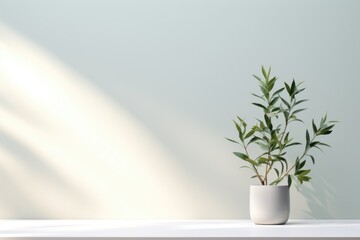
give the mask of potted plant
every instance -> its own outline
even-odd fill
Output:
[[[329,121],[326,114],[317,124],[313,118],[311,130],[304,129],[305,135],[304,143],[295,140],[290,132],[291,125],[304,122],[297,116],[303,111],[307,109],[301,106],[308,99],[300,99],[299,95],[305,88],[301,87],[302,83],[298,83],[294,80],[290,83],[285,82],[283,86],[275,89],[278,78],[270,76],[271,72],[271,67],[267,71],[262,67],[262,77],[254,76],[258,81],[261,94],[251,94],[259,100],[251,104],[262,110],[262,114],[261,118],[256,119],[256,123],[250,128],[243,118],[239,117],[233,121],[237,130],[238,140],[226,139],[241,146],[241,151],[233,153],[247,164],[241,168],[247,168],[255,174],[251,178],[256,178],[260,184],[250,186],[250,217],[255,224],[285,224],[289,217],[290,208],[289,195],[289,189],[294,181],[300,185],[311,180],[309,161],[315,164],[315,159],[312,153],[313,148],[321,150],[322,147],[329,147],[329,145],[319,140],[320,136],[332,134],[331,133],[336,121]],[[298,147],[296,158],[288,151],[294,151]]]

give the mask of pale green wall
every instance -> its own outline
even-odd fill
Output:
[[[172,215],[160,215],[169,218],[248,218],[247,208],[248,174],[238,169],[239,163],[231,153],[233,145],[222,140],[224,136],[236,136],[230,120],[238,114],[250,119],[257,113],[250,104],[253,99],[250,94],[258,87],[250,74],[259,73],[260,65],[272,66],[273,72],[282,80],[296,79],[304,82],[307,89],[304,95],[311,100],[308,105],[309,109],[303,116],[306,120],[328,113],[330,117],[340,121],[329,141],[333,148],[318,156],[318,160],[312,175],[312,184],[302,187],[299,194],[295,189],[292,196],[292,218],[360,218],[358,178],[360,166],[357,151],[360,133],[357,123],[360,116],[359,98],[360,80],[360,1],[284,1],[234,1],[226,0],[192,1],[140,0],[130,1],[58,0],[54,1],[40,0],[24,1],[0,0],[0,22],[55,56],[61,62],[77,73],[123,108],[148,129],[166,151],[177,160],[174,164],[186,177],[185,187],[193,185],[205,192],[193,196],[185,190],[178,191],[188,195],[188,203],[203,209],[196,214]],[[0,216],[30,217],[47,217],[46,212],[41,214],[35,211],[22,214],[4,213]],[[106,217],[123,217],[120,212]],[[74,217],[82,217],[81,213],[74,212]],[[150,214],[143,217],[157,217]],[[23,154],[24,160],[29,156]]]

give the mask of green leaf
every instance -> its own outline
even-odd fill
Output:
[[[250,163],[255,166],[256,166],[260,165],[255,161],[249,158],[244,161],[246,161]]]
[[[239,144],[240,143],[236,141],[225,137],[225,139],[231,142]]]
[[[291,85],[291,90],[290,88],[291,94],[290,94],[292,98],[294,96],[297,89],[296,84],[294,78]]]
[[[267,108],[263,105],[259,103],[251,103],[254,105],[264,109],[265,110],[267,110]]]
[[[261,164],[266,163],[270,160],[269,159],[262,157],[258,159],[258,162]]]
[[[242,159],[247,161],[249,158],[246,154],[239,152],[233,152],[233,154]]]
[[[304,166],[306,162],[305,160],[303,161],[299,164],[299,169],[302,169]]]
[[[272,130],[274,131],[271,131],[271,138],[277,143],[279,143],[279,141],[278,137],[276,133],[276,130]]]
[[[307,176],[302,176],[302,180],[305,182],[309,182],[311,179],[311,177]]]
[[[317,128],[315,124],[314,119],[312,121],[312,126],[314,134],[317,134]]]
[[[247,145],[249,145],[254,142],[259,140],[263,140],[262,139],[256,136],[253,136],[250,141],[249,141]]]
[[[245,160],[252,164],[256,166],[258,166],[258,163],[256,161],[249,159]]]
[[[274,107],[276,108],[272,109],[272,112],[281,112],[281,111],[280,107]]]
[[[309,169],[305,170],[300,170],[295,173],[297,175],[305,176],[305,175],[309,174],[311,170]]]
[[[281,166],[281,174],[285,173],[284,172],[284,164],[281,160],[280,162]]]
[[[302,176],[297,176],[297,178],[301,185],[302,184],[303,184]]]
[[[276,119],[280,111],[278,109],[274,109],[270,112],[265,114],[269,117],[276,117]]]
[[[284,89],[284,87],[279,89],[273,93],[273,96],[275,96],[282,92]]]
[[[289,139],[289,132],[287,132],[285,136],[284,142],[286,145],[289,141],[288,137]]]
[[[269,81],[267,85],[267,90],[270,92],[273,88],[277,79],[278,78],[274,77],[270,80]]]
[[[278,101],[279,97],[275,97],[272,101],[271,99],[271,102],[268,104],[272,106],[273,105]]]
[[[292,121],[297,121],[303,123],[304,123],[302,120],[298,119],[292,119]]]
[[[253,129],[247,133],[245,137],[245,139],[246,139],[252,136],[255,132],[255,130]]]
[[[284,158],[280,155],[276,155],[275,158],[280,161],[286,162],[286,159]]]
[[[288,163],[285,159],[285,161],[281,161],[282,164],[282,162],[285,163],[286,171],[288,171]]]
[[[292,107],[290,105],[284,98],[280,97],[280,98],[282,101],[287,107],[289,109]]]
[[[290,175],[288,175],[288,187],[290,188],[292,184],[292,179]]]
[[[260,126],[260,131],[262,131],[265,127],[264,123],[260,120],[258,119]]]
[[[322,129],[319,129],[318,135],[327,135],[331,133],[332,132],[332,128],[336,125],[332,125],[328,126]]]
[[[274,84],[276,82],[277,78],[278,77],[273,77],[269,82],[270,84]],[[270,75],[269,74],[271,73],[268,73],[269,77]]]
[[[267,151],[269,147],[269,146],[260,142],[256,142],[256,144],[260,146],[261,149]]]
[[[241,118],[238,116],[237,117],[239,121],[243,126],[245,129],[247,126],[247,125],[245,121]]]
[[[320,148],[321,147],[316,146],[313,146],[316,148],[322,152],[324,151]]]
[[[286,83],[284,83],[287,91],[289,95],[290,97],[291,95],[291,87]]]
[[[294,143],[290,143],[285,146],[288,147],[298,145],[303,145],[301,143],[297,142],[292,142]]]
[[[300,104],[306,101],[308,101],[308,99],[304,99],[302,100],[296,101],[294,105],[295,106]]]
[[[308,130],[306,130],[306,149],[308,149],[310,145],[310,136]]]
[[[325,143],[319,141],[315,141],[310,143],[310,147],[316,147],[318,145],[329,147],[331,148],[331,146]]]
[[[239,124],[235,121],[233,121],[238,131],[240,140],[243,142],[244,140],[243,133],[241,128]]]
[[[332,131],[321,131],[321,134],[318,135],[328,135],[332,133]]]
[[[325,143],[321,142],[320,141],[318,145],[327,146],[325,147],[330,147],[331,149],[331,146]]]
[[[270,66],[267,73],[267,76],[270,77],[271,70],[271,66]]]
[[[320,143],[319,141],[314,141],[309,144],[310,147],[314,147]]]
[[[260,88],[266,99],[269,99],[269,93],[267,89],[261,86],[260,87]]]
[[[305,90],[305,88],[303,88],[298,90],[294,93],[297,94],[298,94]]]
[[[321,127],[326,121],[327,119],[327,114],[321,119],[320,124]]]
[[[260,98],[260,99],[265,101],[266,100],[262,97],[264,96],[260,96],[256,94],[252,93],[252,95],[258,98]]]
[[[274,169],[276,173],[278,178],[280,175],[279,170],[275,168],[274,167]]]
[[[277,142],[273,140],[271,140],[270,145],[270,149],[269,150],[270,152],[274,151],[277,147]]]
[[[308,108],[302,108],[304,109],[299,109],[294,111],[292,114],[296,114],[307,109]]]
[[[329,131],[327,130],[332,130],[332,129],[335,125],[334,124],[329,126],[328,126],[322,129],[322,130]]]
[[[311,159],[313,164],[315,164],[315,158],[311,155],[306,155],[309,156]]]
[[[271,186],[276,185],[280,182],[280,179],[276,179],[276,180],[270,183]]]
[[[273,128],[273,126],[269,117],[265,114],[264,116],[265,122],[267,126],[270,130],[271,132]]]
[[[299,162],[300,164],[299,159],[298,156],[295,162],[295,174],[299,169]]]
[[[288,111],[284,111],[283,114],[285,119],[285,123],[288,124],[289,118],[289,112]]]
[[[268,80],[268,77],[265,69],[262,65],[262,67],[261,71],[262,69],[262,73],[265,79]]]
[[[254,76],[258,81],[262,82],[261,78],[253,74],[253,78]]]
[[[254,168],[247,166],[242,166],[239,168],[246,168],[252,170],[254,172],[255,172]]]
[[[308,182],[311,178],[311,177],[303,175],[298,175],[297,177],[300,183],[302,184],[304,182]]]

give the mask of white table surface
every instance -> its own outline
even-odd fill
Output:
[[[129,220],[125,221],[121,220],[0,220],[0,238],[19,237],[23,238],[46,237],[99,237],[103,238],[112,237],[127,238],[154,237],[177,238],[187,237],[195,238],[199,237],[224,238],[277,238],[281,237],[286,238],[326,238],[330,237],[335,238],[360,238],[360,220],[291,220],[285,225],[256,225],[248,220],[166,220],[162,221],[146,220]]]

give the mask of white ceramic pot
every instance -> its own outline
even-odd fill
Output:
[[[250,217],[252,221],[256,224],[285,224],[289,218],[290,208],[290,203],[289,190],[288,186],[260,186],[250,185]]]

